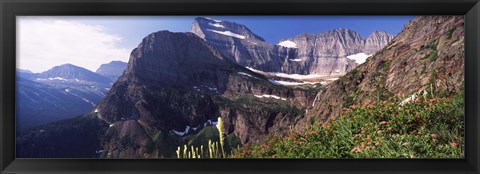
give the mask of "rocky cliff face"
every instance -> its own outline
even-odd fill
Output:
[[[299,51],[298,56],[301,57],[307,57],[311,56],[316,57],[325,57],[329,58],[334,57],[344,57],[361,52],[362,52],[365,43],[365,39],[359,34],[353,31],[348,29],[341,28],[339,29],[335,29],[331,31],[324,32],[317,34],[303,34],[287,40],[291,40],[292,42],[296,43]]]
[[[324,75],[338,74],[342,75],[356,67],[359,64],[354,60],[346,57],[360,53],[371,54],[385,46],[394,37],[383,32],[374,32],[368,39],[364,39],[360,34],[348,29],[337,29],[317,34],[302,34],[292,38],[283,40],[277,45],[266,43],[263,38],[259,37],[253,33],[245,26],[231,22],[199,17],[193,23],[191,31],[211,44],[217,49],[229,57],[229,59],[243,66],[250,67],[269,72],[282,72],[290,74],[326,74]]]
[[[336,29],[331,31],[323,32],[319,34],[303,34],[287,40],[295,43],[297,47],[296,62],[291,62],[302,69],[302,74],[344,74],[357,66],[357,63],[353,60],[347,58],[347,56],[362,52],[365,44],[365,39],[360,34],[348,29]],[[291,70],[286,70],[290,73],[296,73]]]
[[[283,134],[285,129],[303,114],[302,108],[313,101],[313,91],[307,90],[290,88],[274,84],[264,77],[236,64],[199,37],[191,33],[172,33],[165,30],[148,35],[137,48],[133,50],[128,66],[123,75],[119,78],[103,101],[96,108],[98,117],[108,123],[118,134],[111,139],[105,141],[105,149],[112,152],[119,147],[114,145],[126,137],[130,137],[138,146],[146,146],[149,141],[158,141],[155,137],[166,132],[174,133],[181,137],[191,133],[209,121],[216,120],[219,115],[225,120],[225,132],[238,136],[243,143],[261,140],[268,135]],[[141,155],[144,149],[130,149],[128,153]],[[170,153],[172,149],[160,153]],[[130,132],[134,132],[122,134],[118,132]]]
[[[175,95],[188,97],[188,92],[194,90],[194,87],[201,88],[202,92],[208,94],[213,94],[217,91],[224,91],[230,74],[234,72],[237,67],[233,64],[227,61],[221,54],[192,34],[172,33],[166,31],[162,31],[147,36],[137,48],[133,50],[129,64],[125,72],[112,87],[111,91],[98,107],[99,111],[99,115],[109,123],[114,123],[120,120],[131,119],[136,119],[143,120],[155,127],[165,129],[184,128],[185,124],[199,124],[203,121],[214,118],[214,115],[206,117],[211,111],[212,101],[206,100],[199,101],[197,108],[190,108],[191,103],[170,103],[169,99],[170,95]],[[175,100],[181,102],[177,96],[172,96],[171,100]],[[177,108],[183,111],[173,111],[172,108]],[[155,120],[156,116],[163,119]],[[191,120],[186,117],[194,117]]]
[[[389,41],[390,41],[396,36],[387,33],[385,32],[375,31],[366,39],[364,49],[363,47],[363,52],[368,55],[373,54],[378,51],[385,47]]]
[[[402,98],[407,98],[415,93],[429,89],[431,85],[437,93],[451,94],[463,87],[464,83],[464,66],[463,62],[464,56],[464,18],[460,16],[422,16],[416,18],[405,26],[402,32],[395,37],[386,47],[378,52],[366,62],[329,85],[317,94],[315,104],[306,117],[297,123],[297,128],[300,129],[306,125],[314,121],[323,121],[329,118],[335,118],[341,115],[341,108],[349,106],[353,104],[359,105],[371,102],[377,100],[386,100],[390,97],[395,96]]]
[[[271,44],[265,42],[264,39],[256,35],[243,25],[227,21],[222,21],[208,18],[198,17],[193,21],[191,32],[197,35],[205,40],[231,60],[245,67],[253,67],[253,68],[271,72],[277,72],[281,71],[281,68],[286,59],[293,57],[295,53],[294,49],[279,46]]]

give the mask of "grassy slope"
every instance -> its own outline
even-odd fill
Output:
[[[398,98],[391,98],[385,101],[362,106],[353,105],[344,109],[345,113],[336,120],[329,120],[324,124],[318,123],[314,124],[299,134],[292,131],[286,138],[282,139],[271,137],[265,143],[246,146],[236,150],[232,157],[245,158],[268,158],[272,157],[281,158],[462,158],[464,153],[464,98],[463,89],[454,96],[448,97],[437,97],[430,94],[421,97],[414,102],[401,106]]]

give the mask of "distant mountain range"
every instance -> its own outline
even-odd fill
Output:
[[[109,78],[81,67],[70,64],[63,64],[65,65],[56,66],[51,69],[41,73],[36,73],[26,70],[17,69],[17,116],[18,122],[17,126],[18,130],[24,130],[36,126],[63,119],[75,117],[86,113],[92,111],[93,107],[104,98],[114,81]],[[125,64],[127,63],[114,61],[108,64],[105,64],[100,67],[110,67],[110,75],[114,77],[116,72],[119,77],[125,68],[117,65]]]

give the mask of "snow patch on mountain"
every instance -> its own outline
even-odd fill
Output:
[[[218,23],[207,23],[211,26],[213,26],[219,28],[224,28],[226,27]]]
[[[185,130],[181,132],[179,131],[173,130],[171,131],[178,135],[181,136],[183,136],[189,132],[190,128],[190,126],[186,126]]]
[[[279,77],[281,77],[295,79],[310,79],[315,78],[324,77],[327,75],[313,74],[304,75],[300,74],[289,74],[277,72],[269,72],[269,73]]]
[[[250,77],[254,78],[253,77],[253,76],[247,73],[243,72],[238,72],[238,74]]]
[[[263,97],[267,98],[271,98],[283,100],[286,100],[286,98],[282,98],[278,96],[274,95],[270,95],[264,94],[262,95],[254,95],[255,97],[260,98],[265,98]]]
[[[207,17],[203,17],[205,18],[212,21],[217,22],[218,23],[223,21],[219,20],[218,20]]]
[[[203,124],[203,127],[211,126],[215,126],[219,123],[218,122],[210,121],[212,120],[207,120],[205,123],[201,124],[198,125],[194,127],[188,126],[186,126],[184,131],[177,131],[173,129],[170,131],[172,132],[179,136],[184,136],[188,134],[188,133],[192,131],[190,130],[197,131],[197,129],[201,128]]]
[[[235,33],[234,33],[230,31],[222,31],[207,29],[208,31],[215,32],[215,33],[224,35],[237,38],[241,39],[245,39],[245,36]]]
[[[364,53],[359,53],[355,54],[347,56],[348,59],[351,59],[356,61],[356,63],[361,64],[365,62],[368,57],[372,56],[373,55],[368,55]]]
[[[338,78],[330,78],[326,80],[334,81],[340,79]]]
[[[297,48],[297,44],[292,41],[288,40],[284,40],[286,41],[283,41],[277,44],[284,47],[293,48]]]
[[[292,86],[300,85],[311,84],[315,84],[320,82],[295,82],[285,81],[277,80],[267,79],[272,83],[277,85]]]
[[[299,62],[303,60],[299,59],[288,59],[290,61],[292,61]]]
[[[251,71],[258,73],[266,73],[266,72],[259,70],[249,67],[245,67]]]
[[[313,74],[309,74],[305,75],[301,74],[289,74],[278,72],[266,72],[249,67],[244,67],[254,72],[262,74],[263,73],[265,73],[279,77],[294,79],[300,80],[311,79],[323,77],[325,77],[329,75]]]

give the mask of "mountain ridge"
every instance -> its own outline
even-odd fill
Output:
[[[391,40],[393,36],[386,33],[374,32],[366,39],[356,32],[352,30],[344,28],[340,28],[327,31],[316,34],[303,33],[291,38],[279,40],[281,44],[284,41],[289,41],[288,46],[277,45],[265,42],[263,38],[257,36],[250,30],[246,26],[232,22],[228,22],[230,25],[220,25],[226,21],[214,22],[218,20],[199,17],[194,20],[191,31],[211,44],[225,55],[231,60],[243,66],[252,68],[268,72],[281,72],[291,74],[303,74],[342,75],[349,71],[358,65],[355,60],[347,58],[347,56],[365,52],[367,54],[375,52]],[[228,28],[233,25],[236,27]],[[212,22],[217,25],[213,25]]]
[[[105,83],[109,83],[112,81],[106,77],[103,76],[86,69],[72,64],[61,64],[63,65],[56,66],[48,70],[38,74],[36,78],[45,79],[53,79],[58,78],[58,80],[67,79],[72,79],[88,81],[93,82]]]

